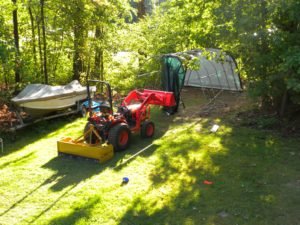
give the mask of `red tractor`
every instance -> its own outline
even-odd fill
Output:
[[[92,112],[91,107],[89,110],[89,115],[88,122],[84,129],[84,138],[87,144],[92,144],[103,143],[107,142],[112,145],[115,151],[120,151],[124,150],[129,146],[131,133],[135,132],[139,132],[143,138],[148,138],[153,136],[155,131],[155,125],[150,119],[150,105],[156,105],[170,107],[176,105],[174,96],[172,92],[159,91],[155,90],[131,91],[125,98],[119,107],[117,113],[113,113],[112,97],[110,84],[106,82],[97,80],[89,80],[87,86],[89,103],[91,99],[89,89],[89,83],[94,82],[106,85],[108,101],[103,101],[100,105],[100,110],[97,112]]]

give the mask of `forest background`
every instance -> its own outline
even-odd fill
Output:
[[[137,75],[159,70],[159,59],[164,54],[194,49],[219,48],[232,54],[237,61],[243,82],[250,95],[258,98],[261,106],[282,116],[294,114],[298,111],[300,102],[300,2],[296,0],[159,0],[111,0],[0,0],[0,74],[1,102],[7,102],[16,90],[19,90],[29,83],[64,84],[76,79],[84,83],[87,77],[109,81],[117,90],[125,93],[131,89],[157,83],[160,77],[154,73],[142,79],[137,79]]]

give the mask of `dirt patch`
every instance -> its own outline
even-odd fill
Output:
[[[186,106],[185,110],[181,105],[179,115],[183,115],[187,117],[211,117],[213,118],[218,117],[222,117],[226,116],[231,113],[239,111],[249,107],[249,106],[254,104],[247,98],[245,93],[241,92],[237,92],[214,90],[209,89],[193,88],[189,87],[182,90],[182,97],[183,101]]]
[[[279,118],[277,114],[263,111],[259,108],[257,102],[249,98],[245,92],[237,92],[214,90],[186,87],[182,91],[182,98],[186,108],[184,108],[180,105],[176,120],[184,122],[191,119],[206,118],[212,119],[221,118],[230,121],[230,123],[239,126],[244,126],[253,128],[273,131],[278,132],[283,136],[287,137],[292,136],[300,136],[300,115],[287,119]]]
[[[273,131],[278,132],[284,137],[299,136],[300,134],[300,116],[295,117],[291,118],[281,118],[276,114],[278,113],[273,113],[265,112],[257,108],[254,108],[254,109],[243,111],[238,112],[235,117],[237,122],[238,122],[238,125],[250,127],[257,129],[269,130]]]

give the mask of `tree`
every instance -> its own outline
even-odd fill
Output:
[[[185,40],[181,42],[179,37],[174,38],[174,43],[184,43],[180,49],[216,47],[232,53],[239,62],[240,68],[249,90],[252,95],[260,98],[263,108],[267,108],[273,110],[277,110],[279,114],[283,115],[285,110],[289,104],[299,102],[300,87],[299,72],[299,40],[300,18],[297,13],[300,8],[299,2],[295,0],[281,1],[269,1],[265,0],[258,2],[253,0],[215,1],[207,1],[197,0],[193,1],[183,0],[169,1],[165,6],[163,17],[171,28],[169,32],[178,36],[182,35]],[[164,33],[159,29],[161,24],[159,20],[156,28],[160,30],[156,32],[162,34]]]
[[[28,11],[30,19],[31,31],[31,37],[32,51],[34,62],[34,71],[36,71],[37,71],[38,67],[37,57],[36,46],[36,40],[35,25],[35,21],[32,9],[32,0],[29,0],[28,5]],[[37,75],[38,73],[36,72],[36,78],[38,77]]]
[[[13,29],[15,48],[15,82],[17,83],[21,81],[20,70],[21,64],[20,59],[20,55],[19,38],[18,21],[18,15],[17,4],[17,0],[12,0],[12,1],[14,5],[13,14]]]
[[[84,54],[86,35],[87,34],[86,29],[86,21],[84,9],[85,7],[84,2],[80,0],[76,0],[74,6],[73,17],[73,21],[74,43],[74,48],[73,69],[73,79],[79,80],[80,78],[81,73],[85,73],[84,62]]]
[[[44,80],[45,84],[48,84],[48,79],[47,62],[47,49],[46,32],[45,24],[44,13],[44,5],[45,1],[44,0],[40,0],[40,5],[41,19],[42,31],[43,49],[43,64]]]
[[[94,65],[93,76],[95,77],[99,77],[100,80],[104,80],[104,60],[103,47],[100,45],[102,44],[96,44],[95,49],[95,54]],[[103,39],[104,32],[102,27],[100,25],[96,25],[95,32],[95,38],[96,40],[100,40]]]
[[[0,82],[1,84],[5,84],[6,89],[8,89],[10,81],[10,75],[12,70],[15,69],[15,65],[10,65],[12,64],[10,61],[11,56],[13,47],[14,44],[7,40],[9,36],[9,33],[7,33],[7,29],[5,29],[5,25],[4,20],[2,16],[0,16],[0,23],[4,25],[1,27],[0,28],[0,63],[1,67],[0,68]],[[3,41],[6,40],[8,41]]]
[[[143,18],[146,14],[145,1],[146,0],[139,0],[137,7],[138,11],[137,14],[139,19]]]
[[[124,47],[122,39],[124,39],[123,34],[124,29],[125,25],[125,20],[128,19],[130,12],[130,8],[128,2],[121,1],[119,0],[112,3],[98,2],[93,2],[93,11],[91,19],[94,23],[93,25],[95,30],[94,35],[94,39],[90,41],[93,43],[94,47],[95,54],[94,59],[94,65],[92,71],[92,76],[101,80],[110,79],[109,77],[105,77],[105,63],[109,64],[109,60],[114,53],[120,50],[124,50]],[[111,73],[106,74],[111,76]],[[113,12],[119,12],[117,14]]]

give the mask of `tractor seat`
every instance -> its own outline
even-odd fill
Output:
[[[130,112],[135,112],[140,108],[141,104],[142,103],[135,103],[137,104],[132,104],[127,106],[128,110],[132,111]]]

